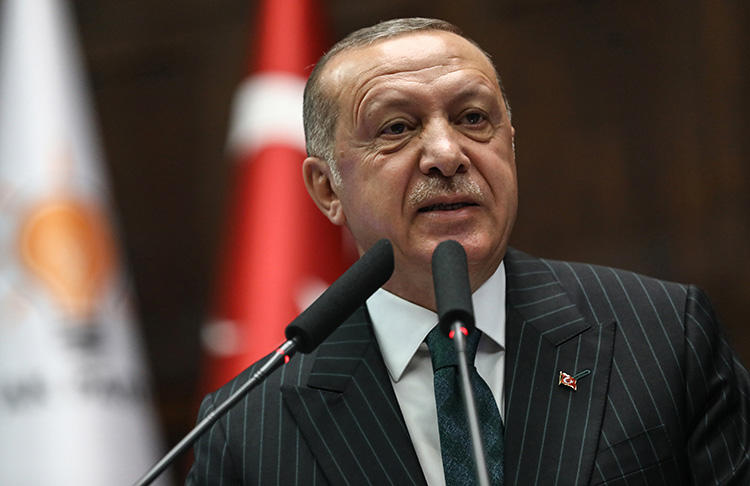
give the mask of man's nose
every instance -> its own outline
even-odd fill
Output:
[[[421,135],[423,145],[420,160],[420,169],[425,175],[438,172],[445,177],[452,177],[457,173],[466,172],[470,165],[470,160],[463,150],[460,142],[462,136],[448,120],[440,120],[426,124]]]

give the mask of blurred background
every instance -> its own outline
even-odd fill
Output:
[[[538,256],[596,263],[625,268],[665,279],[697,284],[708,292],[738,354],[750,364],[750,332],[745,323],[750,287],[744,280],[750,272],[750,94],[750,6],[739,0],[708,1],[501,0],[462,2],[438,0],[381,0],[364,4],[345,0],[319,1],[319,25],[330,43],[356,29],[389,18],[409,16],[438,17],[455,23],[493,55],[513,107],[520,192],[519,216],[511,245]],[[227,143],[233,95],[253,61],[259,2],[248,0],[76,0],[71,3],[99,127],[124,254],[134,284],[138,326],[144,342],[158,412],[167,444],[172,445],[195,423],[203,361],[199,334],[215,301],[219,255],[230,206],[233,174]],[[181,481],[191,460],[180,459],[173,479]]]

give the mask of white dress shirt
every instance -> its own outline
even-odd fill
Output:
[[[383,289],[380,289],[367,300],[367,307],[372,320],[376,337],[417,456],[428,484],[432,486],[445,486],[440,447],[436,408],[433,384],[433,370],[428,347],[424,341],[427,335],[437,323],[437,313],[405,300]],[[480,376],[488,383],[500,412],[504,418],[504,400],[503,396],[505,349],[505,292],[506,282],[504,266],[502,261],[497,270],[472,296],[477,328],[483,333],[478,346],[475,365]]]

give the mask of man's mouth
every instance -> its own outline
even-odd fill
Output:
[[[459,202],[457,203],[441,203],[429,205],[418,209],[418,212],[444,211],[449,211],[461,209],[465,207],[474,206],[479,206],[475,203],[465,202]]]

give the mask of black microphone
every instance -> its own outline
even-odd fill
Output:
[[[175,446],[136,483],[137,486],[144,486],[149,484],[161,474],[178,455],[193,444],[204,432],[252,389],[260,383],[272,372],[292,357],[297,350],[307,353],[311,352],[360,306],[364,304],[365,300],[389,279],[394,267],[392,244],[386,239],[382,239],[377,242],[299,316],[287,326],[285,333],[288,340],[273,352],[264,364],[235,392],[207,415]]]
[[[478,485],[489,486],[489,479],[477,411],[472,389],[466,353],[466,336],[474,330],[475,323],[466,255],[463,247],[457,241],[447,240],[440,243],[432,254],[432,268],[436,305],[441,331],[452,339],[457,355],[458,375],[467,422],[469,427]]]
[[[435,250],[432,257],[432,269],[436,303],[440,326],[443,333],[447,335],[452,325],[457,321],[464,325],[469,332],[473,329],[475,323],[466,255],[463,247],[457,242],[453,240],[447,240],[440,243]]]
[[[342,275],[312,304],[286,327],[285,334],[287,339],[297,341],[299,352],[308,353],[315,349],[338,325],[350,316],[371,295],[389,279],[394,269],[393,249],[389,239],[380,239],[363,256]]]

